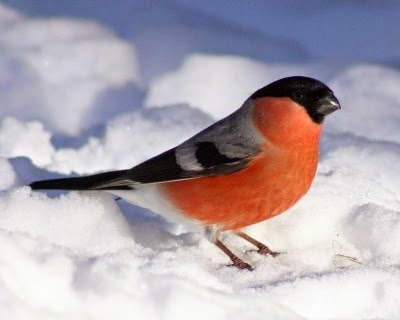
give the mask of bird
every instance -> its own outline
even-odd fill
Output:
[[[30,184],[31,189],[94,190],[105,191],[136,205],[149,209],[169,219],[203,231],[205,237],[225,253],[232,262],[232,266],[242,269],[253,270],[252,266],[239,257],[222,242],[226,234],[234,234],[254,245],[259,254],[276,256],[280,253],[272,251],[268,246],[253,238],[243,231],[244,227],[269,219],[286,211],[307,193],[315,176],[318,162],[320,138],[325,117],[342,107],[333,92],[327,85],[316,79],[303,76],[290,76],[275,81],[257,90],[247,98],[239,109],[208,127],[177,146],[128,169],[101,173],[87,176],[37,181]]]

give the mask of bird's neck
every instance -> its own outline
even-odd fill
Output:
[[[318,124],[312,121],[305,108],[302,107],[288,98],[261,98],[255,104],[253,114],[255,123],[258,130],[265,139],[267,143],[271,144],[280,149],[293,150],[297,150],[305,152],[314,152],[318,153],[319,145],[319,141],[322,129],[322,124]]]

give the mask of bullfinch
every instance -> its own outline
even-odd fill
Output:
[[[222,241],[224,232],[232,232],[255,246],[260,254],[268,254],[274,256],[278,254],[244,232],[243,228],[273,217],[284,212],[295,204],[309,190],[317,169],[320,137],[325,116],[339,109],[341,105],[330,88],[322,82],[312,78],[300,76],[292,76],[275,81],[253,93],[240,108],[222,120],[218,121],[179,145],[129,169],[108,172],[82,177],[37,181],[30,184],[32,189],[95,190],[107,191],[136,205],[147,208],[165,217],[194,228],[204,230],[205,236],[225,253],[237,268],[252,270],[252,266],[235,255]]]

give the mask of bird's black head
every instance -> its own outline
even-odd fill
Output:
[[[300,76],[293,76],[291,77],[283,78],[272,83],[256,91],[250,98],[255,99],[265,97],[288,97],[305,108],[313,121],[321,124],[325,116],[341,108],[338,100],[334,95],[331,89],[322,82],[312,78]]]

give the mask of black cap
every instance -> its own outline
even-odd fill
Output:
[[[265,97],[287,97],[305,108],[314,122],[321,123],[326,115],[331,113],[341,108],[338,100],[334,95],[332,90],[322,82],[312,78],[301,76],[293,76],[291,77],[283,78],[272,83],[256,91],[250,98],[255,99]]]

